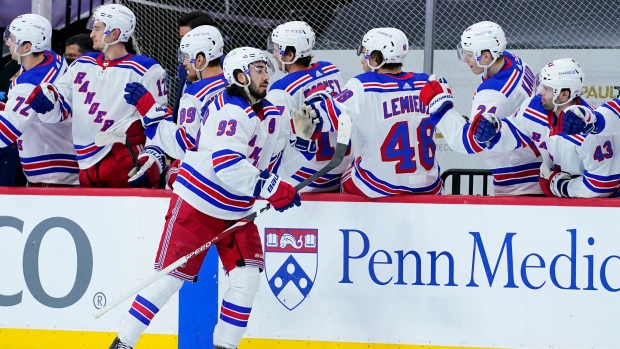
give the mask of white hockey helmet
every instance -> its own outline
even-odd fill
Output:
[[[312,53],[312,50],[315,43],[315,33],[311,27],[306,22],[300,21],[291,21],[277,26],[273,31],[267,42],[267,51],[270,53],[274,53],[274,44],[278,44],[280,57],[283,55],[287,46],[294,47],[295,51],[295,56],[292,62],[281,62],[285,65],[294,63],[299,58],[309,57]]]
[[[120,42],[128,42],[134,31],[136,26],[136,18],[133,12],[128,8],[122,5],[116,4],[105,4],[100,6],[96,9],[86,25],[87,29],[92,30],[94,23],[101,22],[105,24],[104,34],[102,40],[105,46],[103,51],[104,53],[108,46]],[[105,37],[112,32],[113,29],[120,29],[120,34],[117,40],[111,43],[105,43]]]
[[[357,50],[357,55],[359,56],[364,48],[366,49],[365,58],[369,60],[370,54],[374,51],[380,51],[383,56],[383,60],[377,67],[373,66],[368,63],[371,69],[375,70],[387,63],[403,63],[409,48],[407,36],[401,30],[394,28],[375,28],[365,34],[360,45]]]
[[[196,58],[199,53],[203,53],[207,62],[207,63],[220,57],[223,55],[224,40],[221,34],[217,28],[207,25],[202,25],[191,30],[182,37],[179,48],[179,54],[178,58],[180,63],[183,63],[187,57],[200,80],[200,72],[207,67],[206,63],[201,69],[197,69],[194,64]]]
[[[477,66],[487,68],[493,64],[505,51],[507,43],[504,31],[496,22],[484,21],[472,25],[463,32],[460,43],[457,47],[457,53],[460,61],[464,59],[465,54],[471,54],[476,60]],[[493,58],[492,62],[487,65],[480,65],[481,56],[483,50],[489,50]]]
[[[267,67],[267,71],[270,77],[274,72],[274,68],[271,62],[265,52],[256,48],[248,47],[240,47],[242,48],[237,48],[231,51],[226,55],[223,65],[224,76],[225,76],[229,84],[235,84],[242,87],[247,87],[251,84],[250,71],[250,64],[257,62],[264,62]],[[244,85],[236,81],[234,72],[240,70],[246,75],[248,83]]]
[[[52,30],[50,22],[43,16],[36,14],[25,14],[16,17],[5,31],[4,36],[4,42],[10,40],[14,42],[14,52],[12,52],[18,56],[18,63],[21,64],[21,57],[51,49],[51,40]],[[31,48],[28,52],[22,53],[17,52],[19,46],[27,42],[31,42]],[[11,37],[11,33],[14,37],[14,41]]]
[[[568,58],[563,58],[552,61],[542,68],[538,78],[540,86],[546,86],[552,88],[554,95],[552,101],[555,107],[554,111],[560,106],[566,104],[575,98],[579,97],[582,94],[584,73],[581,67],[574,59]],[[557,105],[555,101],[563,89],[568,89],[570,92],[570,96],[566,102]]]

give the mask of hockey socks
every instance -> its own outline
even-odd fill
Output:
[[[214,345],[226,348],[237,348],[246,329],[255,295],[258,291],[260,282],[260,273],[259,268],[253,267],[235,267],[228,275],[230,284],[229,288],[224,294],[219,317],[218,322],[215,328],[213,337],[214,341]]]
[[[161,278],[138,294],[127,314],[125,314],[121,322],[121,328],[118,334],[118,338],[125,344],[134,348],[143,332],[160,309],[166,304],[173,294],[179,291],[184,281],[170,275],[166,275]]]

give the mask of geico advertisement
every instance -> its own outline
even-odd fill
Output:
[[[0,327],[14,328],[101,331],[117,331],[122,314],[128,311],[130,300],[96,320],[90,314],[153,273],[152,266],[169,199],[160,198],[69,196],[15,196],[3,195],[0,207]],[[177,323],[178,299],[174,299],[162,312],[166,311],[169,316],[161,316],[149,326],[149,331],[155,333],[177,333]]]
[[[620,341],[620,325],[616,317],[620,310],[620,230],[616,221],[620,208],[488,205],[304,202],[301,207],[281,213],[270,211],[256,220],[263,238],[266,267],[247,332],[248,337],[312,340],[489,347],[546,347],[571,348],[616,347]]]

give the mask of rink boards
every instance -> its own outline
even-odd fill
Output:
[[[616,218],[620,212],[620,201],[536,198],[426,197],[398,197],[371,202],[351,196],[321,194],[304,196],[302,207],[282,213],[268,211],[257,220],[265,252],[266,268],[241,348],[574,348],[611,348],[620,342],[620,327],[614,317],[620,310],[616,296],[620,286],[620,236]],[[90,313],[135,285],[150,274],[169,199],[163,191],[139,190],[120,190],[3,189],[0,212],[0,348],[56,348],[107,347],[118,329],[120,318],[130,305],[130,300],[95,321]],[[227,283],[214,253],[210,252],[196,284],[189,284],[160,311],[136,348],[210,348],[212,329],[217,319],[218,300]]]

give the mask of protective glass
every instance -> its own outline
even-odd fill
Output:
[[[96,23],[100,23],[102,27],[102,30],[105,31],[106,24],[103,22],[95,18],[94,14],[89,20],[86,25],[86,29],[91,30],[93,30],[94,26]],[[107,33],[106,33],[104,34],[109,34]]]
[[[278,45],[274,43],[271,37],[272,36],[268,36],[267,41],[267,52],[271,54],[272,54],[275,52],[274,48],[274,44],[276,45]],[[279,44],[278,46],[278,51],[279,49]]]
[[[364,50],[363,41],[361,41],[356,51],[356,56],[360,56],[358,55],[362,54],[363,50]]]
[[[461,44],[459,43],[457,46],[457,55],[459,60],[464,62],[466,57],[470,58],[474,58],[474,54],[472,51],[464,50]]]
[[[3,35],[3,42],[7,42],[10,39],[12,43],[16,42],[10,37],[10,32],[9,28],[6,28]]]
[[[249,67],[253,68],[258,74],[262,74],[266,72],[268,76],[272,76],[273,75],[275,71],[274,67],[270,61],[258,61],[260,62],[255,62],[249,65]]]
[[[177,58],[178,56],[178,62],[181,64],[183,64],[186,59],[190,59],[190,56],[188,53],[183,53],[179,48]],[[190,61],[190,63],[192,63],[191,60]]]

